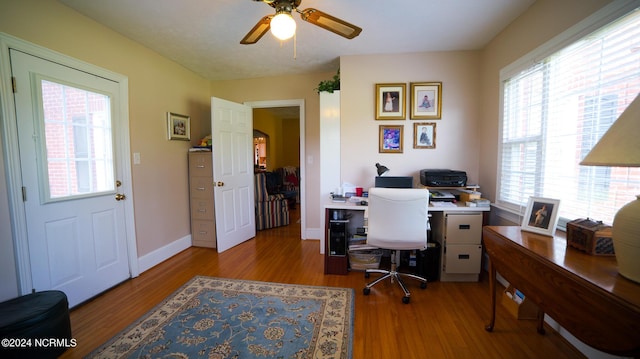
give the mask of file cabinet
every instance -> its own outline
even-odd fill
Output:
[[[191,229],[192,242],[193,246],[216,248],[216,233],[214,203],[213,183],[212,152],[189,152],[189,171],[190,205]]]
[[[481,239],[482,235],[483,214],[480,212],[448,212],[444,211],[442,212],[432,212],[432,217],[431,222],[434,239],[441,243],[441,250],[440,281],[478,281],[481,269],[482,249]]]

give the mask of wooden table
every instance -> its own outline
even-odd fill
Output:
[[[495,323],[496,297],[496,271],[500,273],[509,283],[520,290],[540,308],[538,330],[542,333],[542,320],[545,312],[581,341],[599,350],[613,354],[640,357],[640,285],[623,277],[618,274],[615,256],[593,256],[568,247],[565,239],[559,236],[550,237],[523,231],[517,226],[508,227],[500,226],[485,226],[483,230],[483,242],[489,257],[489,268],[492,312],[490,322],[486,327],[486,331],[492,331]]]

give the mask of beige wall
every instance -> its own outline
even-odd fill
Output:
[[[390,175],[399,176],[414,176],[414,184],[419,184],[419,170],[429,168],[447,168],[467,171],[470,183],[478,183],[478,149],[480,139],[478,135],[479,81],[479,52],[445,52],[341,57],[341,181],[368,188],[373,186],[376,173],[375,163],[378,162],[392,169]],[[427,82],[442,81],[442,115],[440,120],[409,120],[410,82]],[[376,83],[405,83],[407,87],[406,100],[407,116],[405,120],[375,120],[375,87]],[[399,154],[379,153],[379,125],[402,125],[404,134],[403,153]],[[436,149],[413,149],[413,125],[422,122],[436,122]]]
[[[480,123],[478,135],[482,140],[479,147],[480,159],[480,183],[484,184],[483,196],[495,201],[497,169],[497,150],[499,115],[499,74],[500,70],[590,15],[612,1],[608,0],[537,0],[525,13],[511,24],[488,44],[482,52],[480,72],[482,86],[479,92],[480,102]]]
[[[275,116],[269,111],[265,109],[254,109],[253,114],[253,128],[269,135],[268,150],[267,170],[271,171],[275,169],[287,166],[298,166],[299,162],[299,146],[300,126],[299,119],[286,119]]]
[[[129,81],[129,114],[131,143],[131,151],[141,153],[141,164],[132,166],[133,192],[128,198],[134,200],[138,256],[143,256],[190,234],[188,202],[187,164],[186,157],[190,143],[182,141],[168,141],[166,130],[166,112],[170,111],[191,116],[192,144],[210,131],[210,105],[208,81],[150,50],[87,18],[55,1],[45,0],[29,0],[13,1],[1,0],[0,5],[0,31],[75,58],[127,76]],[[0,216],[0,299],[12,297],[17,294],[15,269],[7,205],[4,165],[0,169]],[[4,158],[4,147],[1,153]]]

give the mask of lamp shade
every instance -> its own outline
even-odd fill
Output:
[[[582,165],[620,167],[640,167],[640,94],[634,100],[613,124],[588,154],[580,163]]]
[[[390,171],[387,167],[378,163],[376,163],[377,172],[378,176],[382,176],[386,174]]]
[[[640,167],[640,142],[638,138],[640,134],[640,94],[634,100],[608,130],[580,164],[585,165],[619,167]],[[612,229],[612,239],[617,261],[619,274],[640,284],[640,224],[640,194],[636,199],[621,208],[614,217]]]

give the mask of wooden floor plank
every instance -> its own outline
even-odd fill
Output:
[[[291,226],[258,232],[255,238],[220,254],[213,249],[190,248],[134,278],[73,309],[71,313],[72,333],[78,345],[64,353],[62,358],[82,358],[132,323],[196,275],[285,283],[353,288],[355,292],[355,310],[353,352],[353,358],[542,358],[582,358],[583,356],[550,329],[545,336],[537,334],[534,321],[517,320],[499,305],[494,333],[485,332],[484,327],[489,318],[489,287],[485,274],[479,283],[431,282],[424,291],[415,283],[406,281],[412,293],[410,305],[401,303],[402,292],[396,284],[382,283],[372,288],[370,296],[363,296],[362,289],[366,282],[362,272],[351,272],[347,275],[324,275],[323,257],[319,252],[319,242],[315,240],[300,241],[300,226],[296,221],[298,212],[294,211]]]

